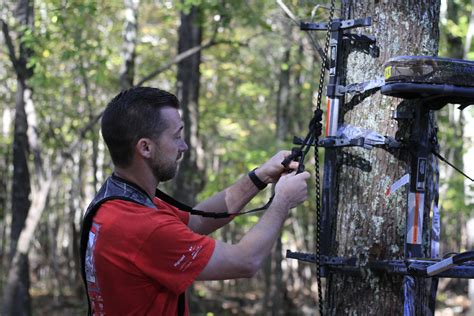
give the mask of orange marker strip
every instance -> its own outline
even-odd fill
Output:
[[[418,224],[419,216],[419,193],[416,193],[415,197],[415,201],[414,220],[413,239],[413,240],[416,245],[418,240],[417,241],[419,226],[418,228],[419,222]]]
[[[330,117],[330,111],[331,107],[330,100],[331,99],[327,98],[327,104],[326,121],[326,126],[325,130],[326,132],[326,136],[327,138],[329,133]]]

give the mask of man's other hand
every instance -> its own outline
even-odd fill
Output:
[[[307,180],[311,176],[307,171],[297,174],[294,172],[288,174],[282,175],[275,187],[275,199],[287,202],[289,209],[293,208],[305,201],[307,198]]]
[[[291,154],[291,151],[280,151],[271,158],[255,171],[256,174],[260,180],[268,184],[271,183],[276,183],[280,178],[282,174],[288,172],[289,169],[293,170],[297,170],[298,166],[299,166],[299,162],[295,161],[291,161],[287,169],[281,164],[284,159]]]

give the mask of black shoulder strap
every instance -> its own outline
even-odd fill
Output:
[[[86,256],[87,246],[89,238],[89,233],[92,227],[94,217],[102,204],[110,200],[119,199],[134,202],[133,200],[126,198],[122,196],[109,196],[109,197],[102,199],[94,204],[89,208],[84,217],[81,229],[80,249],[81,271],[82,277],[84,284],[86,292],[88,303],[88,315],[92,315],[90,299],[88,294],[88,290],[86,274],[85,258]]]
[[[185,292],[184,292],[182,293],[181,293],[178,299],[178,316],[183,316],[185,312]]]
[[[88,302],[88,311],[87,316],[92,314],[91,308],[91,304],[90,299],[88,293],[88,289],[85,268],[85,256],[87,247],[88,239],[88,235],[90,230],[92,226],[93,217],[94,217],[96,213],[98,208],[94,210],[88,211],[85,215],[83,220],[81,229],[80,248],[81,273],[84,284],[86,295]]]

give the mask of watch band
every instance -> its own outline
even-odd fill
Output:
[[[249,177],[256,187],[260,190],[261,190],[267,187],[267,184],[259,179],[255,172],[256,168],[249,172]]]

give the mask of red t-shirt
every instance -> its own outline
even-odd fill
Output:
[[[94,315],[177,315],[178,298],[194,280],[207,264],[214,250],[215,241],[209,237],[197,234],[188,228],[189,214],[155,198],[156,210],[123,200],[114,200],[105,202],[95,216],[89,236],[89,247],[94,255],[86,257],[86,264],[91,268],[88,274],[88,291]],[[186,303],[185,315],[189,314]]]

